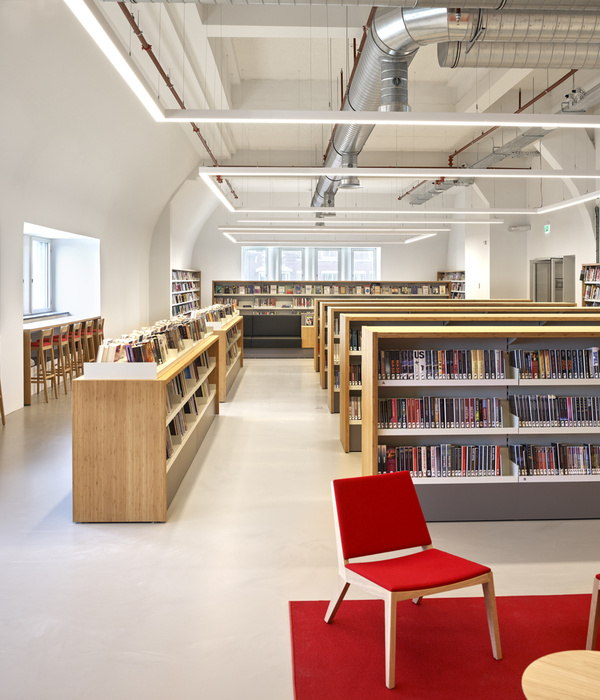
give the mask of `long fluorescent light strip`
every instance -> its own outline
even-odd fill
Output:
[[[419,236],[403,241],[396,240],[384,241],[375,240],[357,241],[353,241],[341,239],[327,242],[327,247],[361,247],[366,246],[370,247],[378,245],[403,245],[436,235],[437,234],[429,234],[425,236]],[[305,246],[322,246],[323,242],[299,239],[298,240],[286,241],[286,245],[307,247]],[[251,245],[278,246],[278,241],[275,239],[260,239],[251,242]],[[245,241],[237,241],[232,241],[239,244],[249,244]]]
[[[202,179],[205,183],[224,205],[231,213],[235,212],[236,210],[231,204],[225,195],[218,186],[208,175],[201,175]]]
[[[550,129],[563,128],[577,128],[594,129],[600,127],[600,116],[571,113],[551,114],[459,113],[429,112],[399,112],[304,110],[235,110],[167,109],[165,113],[165,122],[184,122],[193,121],[199,123],[285,125],[326,125],[345,124],[418,127],[491,127],[546,128]]]
[[[433,232],[448,232],[452,229],[446,228],[360,228],[329,228],[325,227],[303,228],[287,228],[251,227],[246,228],[242,227],[219,227],[219,231],[244,235],[273,233],[294,235],[298,233],[325,234],[352,233],[356,234],[373,233],[409,233],[422,232],[426,233]]]
[[[101,50],[135,94],[149,113],[156,121],[164,122],[164,116],[163,112],[121,53],[84,0],[63,0]]]
[[[463,168],[457,169],[444,167],[414,168],[387,168],[383,167],[373,168],[367,167],[352,169],[352,175],[362,179],[434,179],[443,177],[447,179],[470,179],[474,178],[503,179],[600,179],[600,172],[596,170],[589,171],[578,169],[546,170],[512,169],[475,169]],[[262,178],[318,178],[324,176],[341,178],[348,175],[349,169],[341,167],[271,167],[261,166],[217,167],[199,167],[199,174],[225,177]]]
[[[395,224],[401,225],[408,224],[412,225],[417,224],[429,225],[450,224],[473,225],[478,224],[504,224],[503,220],[496,219],[478,220],[456,220],[448,219],[415,221],[403,220],[366,220],[354,221],[350,219],[336,219],[332,216],[324,219],[291,219],[273,220],[267,219],[263,220],[255,219],[238,219],[238,224],[244,224],[248,223],[257,224],[305,224],[317,221],[321,221],[326,222],[327,226],[334,224],[347,224],[351,223],[362,224],[380,224],[384,225]]]

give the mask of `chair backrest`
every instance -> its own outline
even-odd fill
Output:
[[[348,559],[422,546],[431,545],[431,539],[410,474],[406,472],[393,472],[388,474],[339,479],[332,482],[334,508],[336,513],[341,550],[344,559]]]

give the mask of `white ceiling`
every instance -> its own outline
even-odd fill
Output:
[[[126,3],[188,109],[283,109],[340,110],[341,71],[346,82],[353,65],[354,40],[359,44],[370,8],[231,5],[201,5],[193,3]],[[565,74],[566,70],[447,69],[438,67],[436,45],[421,47],[409,68],[409,101],[414,112],[511,112]],[[252,165],[321,166],[331,133],[330,126],[198,125],[220,165]],[[359,159],[359,166],[446,166],[449,155],[479,135],[482,129],[463,127],[376,127]],[[96,4],[166,109],[178,107],[135,37],[116,2],[87,0]],[[261,192],[271,200],[280,194],[304,207],[309,205],[315,180],[288,179],[276,180],[229,178],[244,204],[251,206],[253,195]],[[386,181],[371,181],[360,190],[342,194],[339,204],[369,208],[369,195],[385,195],[398,206],[409,208],[407,198],[398,205],[398,196],[417,183]],[[470,165],[517,135],[517,129],[500,129],[456,158],[455,165]],[[566,92],[575,84],[587,88],[597,82],[593,71],[579,71],[574,84],[572,79],[536,104],[535,112],[556,113]],[[211,160],[188,124],[161,127],[185,129],[202,165],[211,165]],[[528,167],[533,159],[510,160],[503,167]],[[445,206],[451,206],[452,194],[443,195]]]

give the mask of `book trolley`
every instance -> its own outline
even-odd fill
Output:
[[[362,382],[362,472],[369,475],[401,468],[411,470],[427,520],[448,521],[600,518],[600,349],[600,329],[596,326],[525,326],[501,325],[461,327],[364,326],[362,330],[363,365]]]

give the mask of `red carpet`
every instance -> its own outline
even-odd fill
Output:
[[[398,604],[396,688],[388,691],[384,679],[384,634],[383,603],[375,600],[343,602],[332,624],[328,625],[323,620],[328,601],[291,601],[290,609],[295,696],[297,700],[375,700],[398,697],[408,700],[523,700],[520,677],[528,664],[536,658],[556,651],[585,648],[591,595],[498,597],[497,601],[503,659],[497,662],[492,655],[483,598],[425,598],[419,607],[408,601]]]

